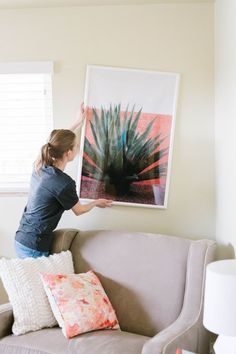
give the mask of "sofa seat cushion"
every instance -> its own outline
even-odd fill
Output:
[[[49,328],[34,332],[32,332],[19,336],[10,335],[0,340],[0,353],[3,354],[122,354],[141,354],[142,348],[145,342],[151,338],[118,330],[102,330],[86,333],[70,339],[66,339],[59,328]]]

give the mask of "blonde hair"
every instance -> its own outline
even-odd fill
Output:
[[[42,146],[41,149],[40,154],[34,165],[36,173],[39,173],[41,167],[46,165],[53,166],[55,162],[55,160],[59,160],[63,158],[64,153],[74,148],[76,141],[76,136],[71,130],[63,129],[59,129],[57,130],[53,130],[50,135],[47,143]]]

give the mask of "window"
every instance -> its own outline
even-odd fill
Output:
[[[41,147],[45,142],[53,126],[52,109],[52,88],[51,79],[53,64],[52,62],[35,62],[31,63],[0,63],[0,192],[23,192],[28,190],[30,178],[32,172],[33,164]]]

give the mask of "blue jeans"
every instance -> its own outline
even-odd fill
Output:
[[[27,257],[36,258],[44,256],[46,257],[49,256],[49,252],[43,252],[31,249],[27,247],[16,241],[15,242],[15,250],[17,257],[22,259]]]

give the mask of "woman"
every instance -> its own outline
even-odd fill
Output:
[[[30,190],[28,201],[23,213],[15,238],[15,247],[16,253],[19,258],[48,256],[52,241],[52,233],[57,226],[64,211],[71,209],[75,215],[80,215],[89,211],[95,207],[105,208],[111,206],[112,201],[104,199],[97,199],[85,205],[81,205],[77,194],[75,181],[68,175],[64,171],[67,163],[73,160],[78,152],[78,145],[77,137],[73,131],[81,125],[82,121],[80,118],[73,126],[71,130],[67,129],[53,130],[50,135],[48,142],[42,146],[40,156],[35,164],[31,179]],[[82,118],[85,114],[83,105],[81,107]]]

